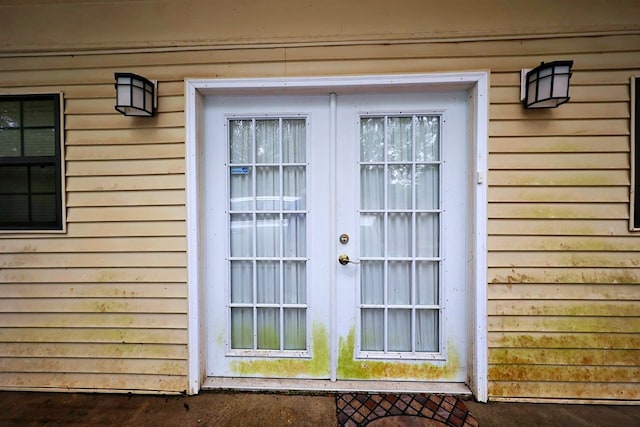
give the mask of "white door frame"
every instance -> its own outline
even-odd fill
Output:
[[[489,81],[488,72],[466,72],[460,73],[356,76],[247,79],[189,79],[185,80],[186,148],[187,271],[188,278],[188,394],[198,394],[205,379],[205,353],[206,349],[204,303],[204,244],[201,233],[204,215],[202,211],[203,182],[202,178],[203,140],[203,102],[205,96],[220,94],[321,94],[355,92],[383,92],[404,89],[420,90],[449,89],[466,89],[469,95],[469,139],[474,151],[469,157],[469,182],[476,183],[471,187],[469,205],[475,213],[469,226],[468,232],[471,239],[468,256],[468,303],[469,321],[468,368],[469,388],[477,400],[486,402],[488,393],[487,326],[487,181],[488,97]]]

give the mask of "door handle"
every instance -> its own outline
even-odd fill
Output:
[[[342,265],[346,265],[350,263],[353,264],[359,264],[359,262],[357,261],[351,261],[348,255],[346,254],[340,254],[338,258],[338,262]]]

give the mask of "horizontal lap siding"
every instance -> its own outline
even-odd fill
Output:
[[[622,39],[619,44],[620,51],[634,50],[636,59],[631,62],[612,45],[599,63],[592,62],[592,47],[577,44],[562,54],[548,55],[545,59],[574,59],[569,103],[552,110],[526,111],[516,101],[519,90],[519,69],[503,70],[493,74],[490,106],[488,239],[489,289],[489,394],[492,399],[640,400],[640,236],[628,231],[629,205],[630,132],[629,77],[640,72],[639,43]]]
[[[9,90],[65,92],[68,234],[0,236],[2,299],[0,341],[7,344],[0,356],[0,384],[5,387],[56,387],[178,391],[186,388],[186,258],[184,128],[184,78],[250,77],[439,72],[491,69],[489,141],[488,304],[490,398],[640,399],[638,381],[640,322],[639,236],[628,232],[629,150],[629,76],[640,71],[638,60],[640,35],[529,40],[230,49],[127,54],[28,57],[0,62],[0,81]],[[524,111],[519,103],[520,69],[555,59],[574,59],[571,102],[551,111]],[[160,81],[159,115],[150,119],[125,118],[113,111],[113,71],[132,71]]]
[[[18,92],[63,91],[65,99],[65,135],[67,232],[63,234],[0,234],[0,388],[68,389],[157,392],[180,392],[187,389],[187,310],[183,82],[161,82],[158,116],[150,119],[125,118],[114,110],[113,71],[121,69],[116,60],[107,71],[101,68],[108,56],[85,56],[82,60],[96,67],[92,72],[74,68],[73,61],[65,57],[63,70],[55,70],[56,58],[28,58],[12,61],[13,70],[7,70],[5,62],[0,77],[3,85],[16,84],[10,90]],[[24,72],[30,64],[36,64],[36,73]]]

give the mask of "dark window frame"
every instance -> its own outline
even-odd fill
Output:
[[[20,116],[21,120],[19,129],[20,133],[21,156],[0,156],[0,168],[16,166],[27,167],[27,181],[30,182],[30,172],[32,167],[47,166],[54,167],[55,219],[48,221],[40,221],[34,220],[31,204],[31,196],[38,193],[28,184],[27,194],[28,198],[28,221],[22,222],[0,222],[0,232],[43,231],[65,231],[64,199],[64,170],[62,141],[63,133],[62,100],[62,93],[44,93],[40,94],[0,95],[0,101],[18,101],[20,105]],[[39,100],[53,100],[54,156],[24,156],[24,129],[46,129],[52,126],[25,126],[22,120],[24,113],[24,103]],[[0,186],[0,197],[2,190]],[[7,195],[11,193],[3,193]]]

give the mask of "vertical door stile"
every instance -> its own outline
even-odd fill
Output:
[[[279,249],[280,250],[278,262],[279,267],[278,276],[278,291],[280,297],[278,311],[280,320],[278,325],[279,331],[279,350],[285,349],[285,331],[284,324],[286,321],[284,308],[285,300],[284,288],[283,284],[285,260],[286,255],[284,241],[285,237],[284,208],[285,210],[284,199],[285,195],[284,188],[284,183],[285,179],[283,163],[285,162],[283,151],[283,120],[280,116],[278,120],[278,136],[277,149],[279,154],[278,173],[280,177],[279,181],[278,190],[279,197],[277,206],[278,212],[279,231],[278,236],[281,243]]]
[[[251,137],[251,156],[250,160],[252,171],[251,178],[252,184],[251,215],[252,221],[251,225],[252,229],[252,257],[251,261],[253,281],[252,286],[252,340],[254,349],[258,347],[258,338],[257,334],[258,324],[258,314],[256,304],[258,293],[257,287],[258,277],[258,263],[256,259],[258,251],[257,237],[258,229],[257,200],[256,196],[257,188],[257,137],[256,133],[257,123],[255,118],[251,119],[253,131]],[[229,345],[231,348],[232,338],[228,338]],[[231,327],[228,333],[232,334]]]
[[[414,115],[411,119],[412,123],[411,130],[412,149],[411,150],[411,174],[412,190],[411,195],[412,221],[411,228],[413,236],[415,236],[418,225],[417,220],[418,215],[417,194],[417,145],[416,130],[418,117]],[[411,268],[410,277],[412,285],[410,290],[411,316],[411,352],[414,353],[417,351],[416,345],[417,335],[416,329],[417,325],[416,316],[418,315],[416,308],[417,303],[416,296],[417,279],[416,270],[416,261],[415,259],[418,255],[416,238],[414,237],[411,243],[411,250],[414,258],[411,262]]]
[[[329,157],[330,161],[329,167],[330,173],[329,177],[330,223],[329,227],[330,231],[330,237],[338,235],[337,224],[338,206],[336,202],[338,190],[337,169],[337,137],[338,133],[337,122],[337,94],[331,93],[329,99]],[[330,365],[330,380],[334,383],[337,379],[338,357],[338,334],[337,305],[337,262],[330,262],[329,291],[329,333]],[[337,243],[332,242],[329,246],[330,250],[327,254],[330,260],[335,260],[338,255],[338,250],[334,249]]]

